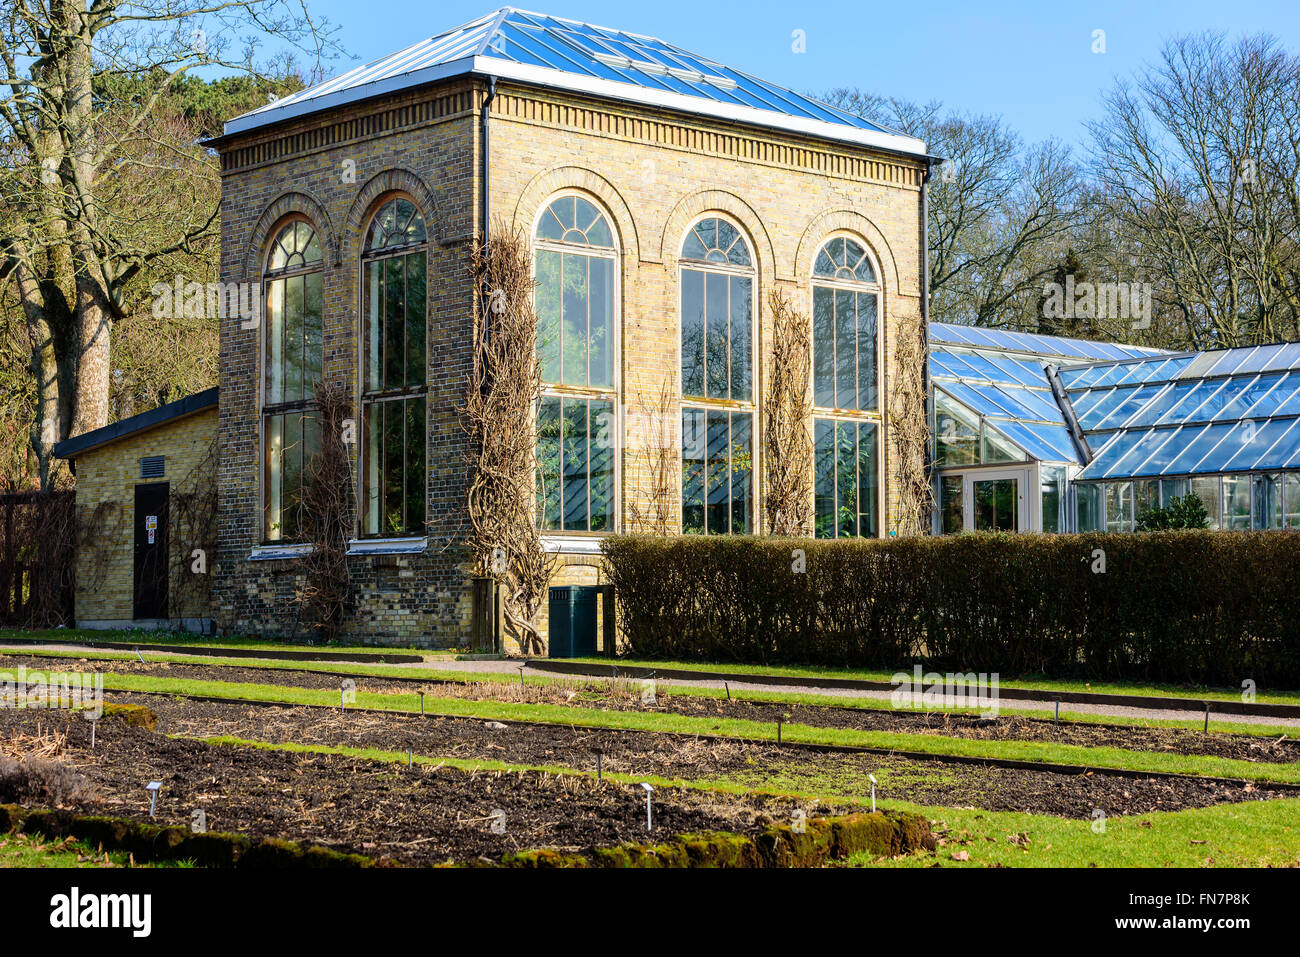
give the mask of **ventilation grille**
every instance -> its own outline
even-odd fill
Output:
[[[140,477],[144,479],[162,478],[165,471],[165,456],[151,456],[141,458],[140,463]]]

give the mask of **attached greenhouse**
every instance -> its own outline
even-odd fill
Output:
[[[937,508],[934,531],[1130,531],[1145,510],[1191,493],[1203,500],[1212,528],[1275,529],[1300,526],[1300,342],[1197,353],[1177,353],[1132,346],[938,323],[929,324]]]

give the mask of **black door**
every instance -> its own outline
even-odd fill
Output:
[[[167,619],[168,585],[168,527],[169,483],[136,485],[135,494],[134,542],[134,619]]]
[[[549,589],[548,617],[548,656],[554,658],[592,657],[597,653],[596,629],[598,588],[582,586],[558,586]]]

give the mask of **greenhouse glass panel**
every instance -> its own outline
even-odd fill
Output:
[[[1220,389],[1208,396],[1201,406],[1191,412],[1188,419],[1198,421],[1212,421],[1222,411],[1230,405],[1248,389],[1254,380],[1250,378],[1229,379]]]
[[[1217,424],[1207,427],[1186,445],[1183,450],[1165,469],[1165,473],[1186,473],[1211,470],[1209,466],[1202,467],[1200,463],[1210,457],[1215,448],[1226,438],[1233,428],[1231,424]]]
[[[1160,469],[1149,466],[1148,462],[1158,450],[1168,442],[1176,430],[1151,430],[1146,432],[1127,434],[1140,436],[1137,442],[1129,444],[1127,453],[1116,459],[1110,459],[1111,464],[1098,477],[1159,474]]]
[[[1133,482],[1135,524],[1141,520],[1146,513],[1160,507],[1160,484],[1159,480],[1146,479]]]
[[[1085,413],[1081,414],[1076,410],[1080,425],[1085,431],[1092,431],[1102,421],[1133,392],[1132,388],[1113,390]]]
[[[1212,394],[1223,388],[1224,383],[1217,381],[1200,381],[1196,386],[1183,400],[1173,407],[1154,424],[1166,424],[1193,421],[1192,413]]]
[[[1244,410],[1243,417],[1254,418],[1268,417],[1274,415],[1277,409],[1300,388],[1300,375],[1292,374],[1283,377],[1275,387],[1260,397],[1254,405]]]
[[[943,534],[954,534],[964,531],[964,476],[943,476],[940,480],[940,500],[941,528]]]
[[[1128,394],[1126,398],[1114,408],[1095,428],[1100,431],[1120,427],[1150,399],[1166,387],[1164,383],[1139,386]]]
[[[1142,474],[1155,475],[1171,472],[1170,464],[1193,438],[1208,427],[1204,426],[1188,426],[1156,431],[1166,433],[1170,437],[1155,451],[1141,467]]]
[[[1250,381],[1248,385],[1238,391],[1234,398],[1225,405],[1213,418],[1217,421],[1240,418],[1262,398],[1278,385],[1284,376],[1278,374],[1257,377]]]
[[[1259,422],[1248,420],[1238,424],[1238,428],[1220,447],[1229,452],[1235,443],[1239,450],[1224,462],[1221,470],[1230,471],[1275,467],[1278,462],[1276,456],[1270,454],[1274,447],[1295,425],[1296,420],[1276,419]],[[1285,453],[1289,449],[1284,445],[1279,451]],[[1220,454],[1216,448],[1216,458]],[[1288,453],[1281,461],[1289,457]]]
[[[1109,390],[1091,390],[1070,398],[1071,405],[1077,419],[1088,412],[1098,403],[1111,394]]]
[[[1062,413],[1049,392],[1026,389],[1012,389],[1008,387],[1003,387],[1003,391],[1013,395],[1032,411],[1034,418],[1048,422],[1062,422]]]
[[[1025,453],[1010,442],[999,435],[985,423],[982,431],[981,454],[981,462],[987,464],[1023,461],[1027,459]]]
[[[1057,461],[1074,462],[1078,460],[1078,455],[1074,444],[1067,428],[1063,426],[1029,423],[1024,423],[1022,427],[1041,442],[1055,452]]]
[[[1154,425],[1159,418],[1181,401],[1198,384],[1194,379],[1175,383],[1164,392],[1153,397],[1128,424],[1131,427]]]
[[[1209,521],[1209,528],[1217,530],[1220,526],[1220,476],[1193,477],[1190,484],[1190,492],[1200,498],[1207,512]]]
[[[1283,476],[1278,474],[1253,475],[1254,507],[1253,528],[1268,530],[1283,528]]]
[[[1223,477],[1224,515],[1223,527],[1228,530],[1249,530],[1251,526],[1251,477],[1247,475],[1238,475]]]
[[[1039,468],[1040,484],[1042,532],[1062,532],[1066,530],[1064,518],[1064,504],[1066,499],[1067,471],[1065,467],[1057,466],[1043,466]]]
[[[942,393],[936,393],[935,435],[936,447],[936,464],[940,466],[976,465],[978,458],[978,420],[965,409]]]
[[[1023,362],[1003,356],[989,357],[991,362],[1001,371],[1000,381],[1015,383],[1030,387],[1044,388],[1048,384],[1044,372],[1040,369],[1032,369],[1026,366]]]
[[[1144,436],[1142,432],[1118,433],[1107,444],[1094,448],[1094,457],[1086,470],[1086,478],[1101,478],[1113,473],[1114,465],[1125,457],[1135,444]]]
[[[1165,479],[1160,481],[1161,505],[1168,509],[1175,499],[1185,497],[1188,493],[1188,479]]]
[[[1103,530],[1103,486],[1098,483],[1076,485],[1076,531],[1081,532],[1093,532]]]
[[[1300,415],[1300,387],[1293,394],[1281,402],[1277,408],[1273,411],[1272,415]],[[1299,385],[1300,383],[1300,377],[1297,377]]]
[[[982,415],[991,415],[999,417],[1005,417],[1009,415],[1008,410],[1004,409],[982,393],[963,383],[944,383],[944,390],[972,410]]]
[[[1286,474],[1284,478],[1283,505],[1285,527],[1290,528],[1300,528],[1300,474]]]
[[[1271,358],[1263,365],[1263,371],[1269,371],[1293,369],[1300,365],[1300,343],[1287,343],[1278,348]]]
[[[1132,482],[1115,482],[1105,484],[1106,531],[1111,533],[1133,531],[1133,515]]]

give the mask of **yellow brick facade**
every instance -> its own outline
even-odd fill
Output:
[[[530,234],[541,211],[559,192],[577,191],[604,211],[618,237],[617,400],[621,415],[654,401],[665,381],[679,397],[678,253],[687,230],[703,215],[720,215],[739,226],[755,255],[759,312],[755,365],[758,407],[768,369],[772,330],[765,299],[772,288],[784,288],[800,311],[810,315],[812,259],[829,237],[847,234],[869,249],[880,283],[880,411],[881,490],[880,524],[885,535],[897,522],[897,476],[887,431],[897,329],[922,315],[921,190],[925,161],[850,145],[501,82],[490,102],[487,198],[491,220]],[[361,237],[378,203],[397,192],[418,204],[430,225],[428,341],[428,548],[419,555],[355,557],[352,565],[358,605],[346,629],[349,640],[450,646],[467,643],[472,604],[463,547],[464,437],[456,407],[462,400],[470,358],[472,241],[481,228],[482,193],[480,112],[488,94],[485,81],[462,79],[334,110],[223,140],[222,271],[225,281],[257,282],[267,243],[284,216],[303,215],[315,224],[325,249],[324,372],[356,386],[360,303],[358,258]],[[292,634],[300,575],[294,561],[250,561],[261,539],[259,339],[234,317],[221,324],[220,565],[213,610],[223,628],[243,633]],[[631,505],[646,494],[647,472],[638,462],[636,436],[622,436],[618,521],[629,530]],[[595,584],[601,577],[592,555],[567,555],[555,584]]]
[[[204,543],[191,541],[176,498],[215,480],[217,408],[210,408],[80,453],[76,458],[76,503],[84,540],[78,550],[75,616],[79,626],[128,624],[133,620],[134,568],[134,515],[136,486],[167,482],[172,496],[169,542],[169,618],[194,626],[196,621],[210,618],[207,581],[192,580],[192,576],[212,574],[205,553],[202,572],[195,572],[192,552]],[[141,478],[141,458],[164,455],[164,473],[158,478]]]

